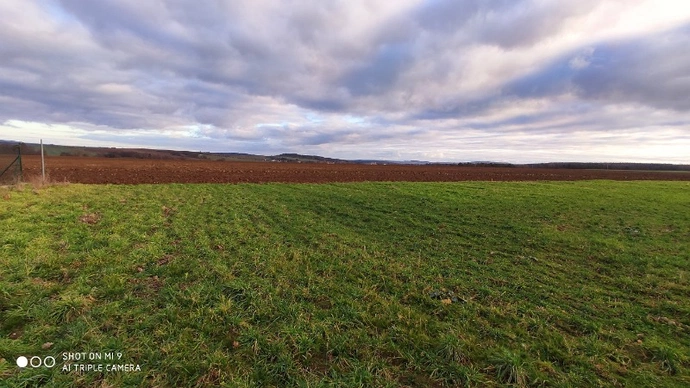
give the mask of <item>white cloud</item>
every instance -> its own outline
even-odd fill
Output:
[[[387,2],[355,1],[346,2],[278,1],[206,1],[194,2],[114,0],[87,2],[72,0],[7,0],[0,3],[0,124],[0,137],[31,141],[38,137],[76,144],[157,146],[261,153],[302,152],[349,158],[382,158],[527,161],[566,157],[588,159],[606,156],[605,149],[615,158],[656,158],[690,162],[680,151],[690,127],[687,74],[690,69],[690,57],[681,48],[690,37],[690,4],[671,0],[573,1],[544,0],[457,2],[452,0]]]

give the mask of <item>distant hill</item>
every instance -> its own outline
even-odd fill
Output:
[[[690,165],[651,163],[559,162],[528,164],[516,164],[487,161],[480,161],[456,163],[431,162],[415,160],[402,161],[380,160],[348,160],[331,158],[314,155],[305,155],[294,153],[286,153],[270,156],[232,152],[220,153],[165,150],[137,148],[95,147],[68,146],[44,144],[44,152],[50,156],[74,156],[120,158],[157,159],[174,159],[179,160],[190,159],[256,162],[331,163],[382,164],[431,165],[454,165],[472,167],[518,167],[568,169],[595,169],[661,171],[690,171]],[[35,143],[20,143],[22,153],[26,155],[40,155],[40,145]],[[18,142],[14,141],[0,140],[0,154],[7,154],[16,153],[13,148]]]
[[[310,163],[351,163],[350,161],[338,159],[324,157],[312,155],[304,155],[293,153],[282,153],[284,154],[276,155],[269,158],[273,161],[287,162]]]
[[[119,158],[128,158],[168,160],[173,159],[177,160],[192,159],[234,161],[263,162],[267,161],[282,162],[317,163],[347,163],[348,161],[311,155],[302,155],[294,153],[288,153],[272,156],[227,152],[219,153],[150,149],[138,148],[90,147],[54,145],[50,144],[44,144],[44,153],[49,156],[73,156]],[[27,155],[40,155],[40,144],[32,143],[21,143],[21,153]],[[0,154],[14,153],[13,147],[19,142],[14,141],[0,140]]]

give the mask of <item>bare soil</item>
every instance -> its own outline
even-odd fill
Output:
[[[528,181],[551,180],[558,181],[599,179],[620,180],[673,180],[690,181],[690,172],[671,172],[561,169],[473,167],[445,165],[385,165],[263,162],[236,162],[197,160],[155,160],[124,158],[105,158],[62,156],[46,157],[46,171],[52,181],[67,181],[73,183],[102,184],[196,183],[251,183],[278,182],[307,183],[375,181]],[[28,155],[22,158],[25,177],[36,176],[41,172],[40,156]]]

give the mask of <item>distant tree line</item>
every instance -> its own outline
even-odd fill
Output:
[[[598,169],[603,170],[607,169],[614,170],[643,170],[647,171],[651,170],[660,171],[690,171],[690,165],[669,164],[659,163],[608,163],[600,162],[596,163],[574,162],[554,162],[552,163],[526,164],[525,167],[540,168],[571,169]]]
[[[178,159],[199,158],[198,153],[178,151],[155,152],[124,150],[116,150],[118,151],[105,152],[102,157],[111,158],[126,158],[149,159]]]
[[[500,167],[504,168],[517,167],[521,167],[551,169],[591,169],[604,170],[608,169],[613,170],[627,170],[650,171],[690,171],[690,165],[655,163],[624,163],[586,162],[556,162],[528,164],[517,164],[494,162],[463,162],[457,164],[458,166],[477,167]]]
[[[513,164],[509,163],[493,162],[463,162],[457,164],[461,166],[478,167],[496,167],[507,168],[518,167],[518,165]]]
[[[15,149],[16,144],[4,143],[0,143],[0,154],[16,154],[17,152],[16,147]],[[24,152],[24,148],[22,148],[22,153]]]

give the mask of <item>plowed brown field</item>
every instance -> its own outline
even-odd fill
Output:
[[[75,183],[105,184],[182,183],[203,183],[284,182],[307,183],[373,181],[509,181],[564,180],[602,179],[621,180],[679,180],[690,181],[690,172],[667,172],[520,168],[504,168],[451,166],[335,164],[260,162],[236,162],[193,160],[157,160],[114,158],[100,158],[58,156],[46,158],[46,171],[51,180]],[[26,177],[40,175],[40,156],[28,155],[23,157],[24,173]]]

